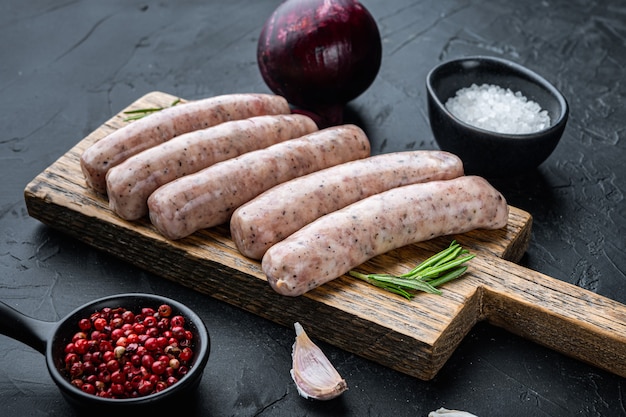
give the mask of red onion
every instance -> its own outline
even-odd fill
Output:
[[[379,70],[382,57],[382,46],[379,32],[375,21],[367,9],[355,0],[287,0],[276,9],[264,25],[258,42],[257,59],[263,79],[273,92],[284,97],[302,112],[312,115],[322,127],[341,124],[343,120],[343,109],[347,103],[361,94],[372,84]]]

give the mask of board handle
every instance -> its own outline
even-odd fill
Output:
[[[481,318],[496,326],[504,328],[513,333],[564,354],[626,378],[626,306],[620,303],[592,292],[515,264],[490,257],[482,257],[472,262],[482,271],[477,278],[483,281],[481,287],[483,291]]]

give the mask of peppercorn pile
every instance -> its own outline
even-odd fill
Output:
[[[138,313],[122,308],[104,308],[79,321],[77,331],[65,348],[65,372],[71,384],[87,393],[96,395],[100,397],[117,399],[141,397],[163,390],[179,381],[189,371],[194,354],[193,349],[193,334],[186,326],[185,318],[180,315],[172,315],[172,308],[168,305],[162,305],[156,309],[145,307]]]

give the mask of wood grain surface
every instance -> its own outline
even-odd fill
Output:
[[[511,206],[508,226],[496,231],[475,231],[461,235],[445,237],[401,248],[375,258],[358,268],[363,271],[401,273],[448,245],[453,238],[477,255],[464,277],[445,285],[442,295],[421,294],[409,301],[344,275],[298,298],[280,296],[269,287],[257,261],[243,257],[232,242],[227,225],[201,231],[179,241],[170,241],[162,237],[146,219],[133,222],[124,221],[109,210],[107,198],[88,190],[80,169],[79,156],[91,144],[127,123],[124,113],[120,112],[81,141],[29,183],[25,190],[26,206],[31,216],[52,227],[153,273],[283,325],[290,326],[298,320],[311,336],[425,381],[434,377],[475,323],[484,320],[558,351],[622,376],[626,376],[626,306],[577,287],[517,265],[527,248],[531,234],[532,216],[524,211]],[[162,92],[153,92],[132,103],[126,110],[169,105],[177,98]]]

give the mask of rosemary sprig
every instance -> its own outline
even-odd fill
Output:
[[[150,108],[145,108],[125,111],[123,113],[131,116],[124,118],[125,123],[126,122],[140,119],[153,113],[163,110],[166,107],[154,107]],[[181,99],[178,98],[172,102],[169,107],[172,107],[180,103]]]
[[[414,297],[412,290],[422,291],[434,294],[442,294],[438,287],[461,276],[468,268],[463,264],[476,257],[453,240],[449,247],[425,260],[408,272],[400,275],[382,274],[364,274],[351,269],[348,274],[353,277],[357,278],[376,286],[409,299]]]

